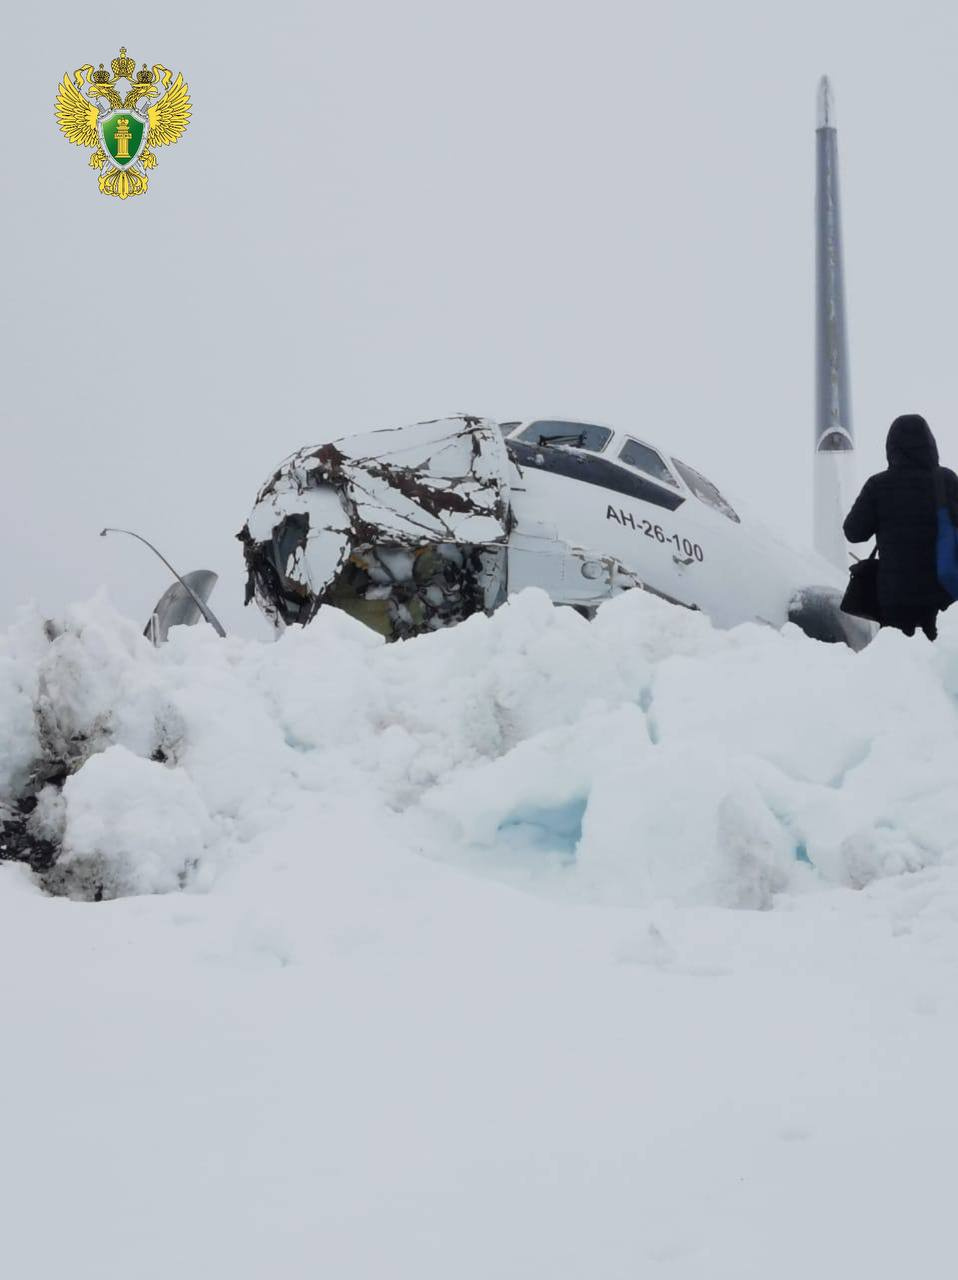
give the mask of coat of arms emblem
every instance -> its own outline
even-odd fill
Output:
[[[97,71],[89,63],[75,71],[72,81],[66,73],[57,91],[56,113],[61,131],[71,143],[94,149],[88,164],[97,171],[100,192],[123,199],[146,192],[148,184],[147,172],[158,164],[153,149],[177,142],[187,127],[191,108],[188,87],[179,72],[174,79],[172,71],[158,63],[137,72],[135,62],[121,46],[118,57],[113,58],[108,72],[101,61]],[[125,93],[119,92],[123,83],[129,86]]]

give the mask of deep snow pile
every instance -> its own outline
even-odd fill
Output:
[[[168,646],[156,651],[102,600],[76,607],[54,628],[29,613],[3,638],[0,656],[0,803],[22,794],[30,776],[38,799],[29,829],[63,849],[47,886],[81,897],[210,888],[223,868],[276,828],[278,815],[308,800],[320,843],[328,813],[378,815],[386,838],[572,899],[642,905],[656,900],[765,908],[779,891],[825,883],[861,886],[874,878],[931,865],[958,850],[958,718],[958,622],[947,618],[938,648],[885,633],[861,655],[755,625],[716,632],[705,618],[633,592],[606,606],[592,624],[528,591],[497,614],[408,644],[391,646],[344,615],[325,610],[310,629],[290,631],[277,645],[218,639],[207,629],[181,629]]]
[[[315,1280],[636,1279],[745,1280],[952,1275],[954,1153],[958,1145],[958,877],[955,812],[958,620],[947,619],[939,646],[888,635],[859,655],[755,627],[715,633],[704,619],[636,595],[606,605],[593,625],[531,593],[454,631],[391,647],[334,612],[274,645],[245,644],[193,629],[155,653],[102,601],[76,608],[54,629],[27,613],[0,646],[0,798],[41,791],[31,821],[64,850],[46,881],[60,893],[133,895],[95,904],[48,896],[29,867],[0,862],[0,1132],[0,1256],[17,1280],[200,1280]]]

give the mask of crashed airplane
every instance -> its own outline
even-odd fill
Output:
[[[301,450],[284,463],[261,491],[242,533],[248,572],[247,593],[278,627],[308,623],[322,606],[336,606],[393,640],[452,625],[477,612],[490,612],[524,586],[539,586],[557,602],[590,614],[599,604],[626,589],[644,589],[679,605],[704,611],[721,627],[755,619],[777,627],[792,619],[812,636],[862,647],[872,632],[838,609],[843,585],[839,571],[814,553],[799,554],[741,518],[715,486],[696,469],[628,432],[593,423],[548,419],[501,424],[465,416],[351,437]]]
[[[815,433],[815,543],[819,553],[798,553],[740,515],[703,474],[647,439],[641,430],[551,418],[500,424],[467,415],[342,438],[300,450],[282,464],[260,492],[241,534],[248,572],[247,591],[277,627],[308,623],[322,606],[337,606],[391,639],[412,637],[497,608],[509,595],[531,585],[545,589],[554,601],[587,613],[625,589],[642,589],[708,615],[721,627],[753,619],[777,627],[793,621],[814,638],[864,647],[875,627],[840,611],[849,557],[840,526],[850,495],[854,455],[849,402],[836,135],[830,86],[825,78],[819,85],[817,139],[817,409]]]

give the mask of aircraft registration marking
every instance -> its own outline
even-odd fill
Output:
[[[662,527],[646,519],[637,519],[630,513],[608,504],[606,518],[623,526],[628,525],[636,532],[662,544],[672,544],[691,561],[702,563],[704,559],[704,551],[700,544],[687,538],[681,538],[677,532],[669,536]]]

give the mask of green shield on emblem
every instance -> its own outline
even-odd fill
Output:
[[[114,165],[120,168],[125,168],[137,159],[144,147],[146,138],[146,122],[133,111],[126,109],[117,109],[99,120],[99,130],[107,156]]]

